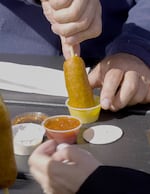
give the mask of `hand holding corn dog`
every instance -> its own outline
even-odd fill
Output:
[[[75,45],[76,52],[80,57],[80,52],[79,43],[83,42],[85,40],[93,38],[99,36],[102,30],[101,13],[101,8],[100,1],[98,0],[91,0],[93,1],[85,0],[65,0],[61,1],[57,0],[51,0],[49,1],[41,0],[42,4],[43,11],[47,19],[51,24],[51,28],[55,34],[59,35],[61,38],[63,53],[66,59],[70,57],[70,53],[68,45]]]

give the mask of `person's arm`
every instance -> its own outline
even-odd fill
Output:
[[[101,88],[100,99],[101,107],[106,110],[118,111],[126,106],[130,106],[141,103],[150,103],[150,24],[149,20],[150,14],[150,0],[136,0],[135,3],[128,13],[128,17],[122,29],[121,34],[108,45],[106,49],[106,56],[93,70],[89,75],[89,81],[92,88]]]
[[[134,1],[136,2],[135,6],[133,6],[129,12],[127,21],[126,22],[123,27],[121,35],[118,37],[107,47],[106,52],[108,56],[111,55],[118,53],[126,53],[134,55],[141,59],[144,63],[150,67],[150,1],[148,0],[138,0]]]
[[[98,194],[102,193],[103,194],[115,194],[113,193],[122,194],[124,193],[129,194],[133,193],[140,194],[149,194],[150,192],[150,174],[149,174],[139,171],[132,169],[119,167],[105,166],[100,166],[91,174],[81,186],[77,193],[78,194],[92,194],[90,193]]]
[[[132,169],[120,167],[106,166],[102,165],[91,153],[74,145],[62,144],[57,145],[54,140],[49,140],[42,144],[33,152],[28,161],[30,170],[36,181],[40,184],[42,188],[46,193],[57,194],[69,194],[73,193],[80,194],[150,194],[150,174],[139,171]]]

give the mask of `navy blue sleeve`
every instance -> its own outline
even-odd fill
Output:
[[[27,4],[29,4],[40,5],[40,0],[20,0],[23,1]]]
[[[105,166],[100,166],[91,174],[81,186],[79,190],[78,189],[77,194],[101,194],[99,193],[106,194],[149,194],[150,192],[150,174],[144,173],[146,172],[139,171],[132,169],[119,167]]]
[[[122,31],[121,35],[117,37],[114,41],[109,44],[106,49],[107,56],[121,52],[132,54],[138,57],[145,62],[145,64],[149,66],[150,68],[150,0],[137,0],[135,1],[135,5],[131,8],[128,14],[128,17],[122,29]]]

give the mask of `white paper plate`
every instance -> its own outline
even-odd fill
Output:
[[[83,134],[83,138],[90,143],[95,144],[106,144],[111,143],[119,139],[120,139],[123,134],[122,128],[121,130],[119,127],[111,125],[98,125],[87,129],[88,130],[85,130]]]

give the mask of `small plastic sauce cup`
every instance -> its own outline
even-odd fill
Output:
[[[67,115],[57,115],[46,118],[42,123],[43,128],[44,127],[46,131],[46,135],[48,139],[56,139],[54,140],[58,143],[67,143],[71,144],[76,143],[77,137],[82,124],[81,123],[80,119],[77,118],[73,116]]]
[[[40,112],[25,112],[15,116],[11,121],[12,125],[13,135],[14,149],[14,153],[18,155],[30,155],[35,148],[42,142],[45,135],[45,130],[41,125],[41,124],[43,121],[45,119],[49,116],[44,113]],[[16,139],[17,137],[17,141]]]
[[[22,123],[33,123],[40,124],[42,123],[44,119],[48,117],[49,116],[44,113],[40,112],[24,112],[26,113],[22,113],[17,115],[13,118],[11,122],[13,126],[14,125]]]
[[[34,149],[42,143],[43,137],[45,133],[45,130],[41,125],[33,123],[21,123],[12,126],[13,136],[14,153],[17,155],[30,155]]]
[[[80,119],[82,124],[92,123],[98,120],[101,109],[100,103],[99,96],[94,96],[95,104],[95,106],[94,107],[86,108],[76,108],[69,105],[69,99],[66,100],[66,106],[67,106],[71,116],[74,116]]]

